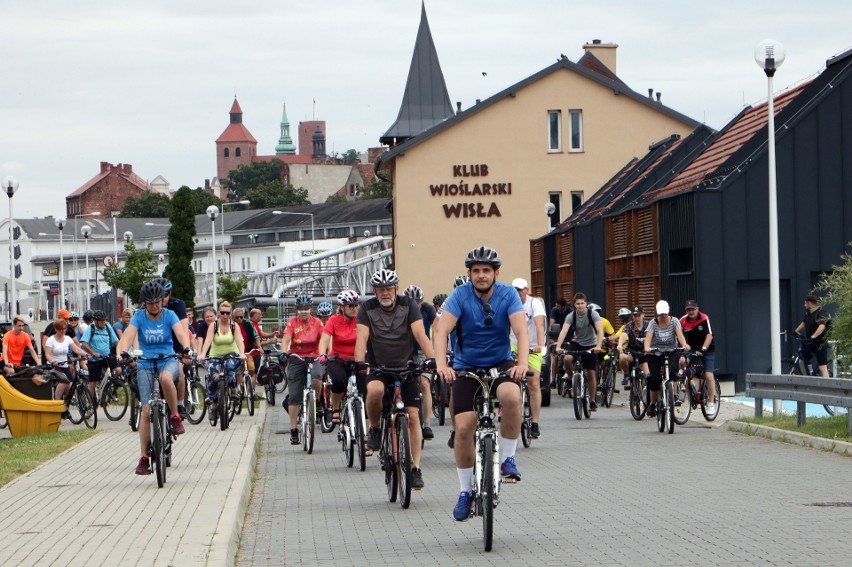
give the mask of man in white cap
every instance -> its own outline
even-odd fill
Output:
[[[522,278],[517,278],[511,283],[519,295],[524,310],[530,344],[529,369],[534,372],[534,376],[530,377],[527,382],[530,395],[530,402],[532,422],[530,434],[531,438],[538,438],[540,434],[539,420],[541,409],[541,402],[542,398],[540,380],[540,374],[542,362],[542,355],[546,347],[545,338],[545,323],[547,314],[542,299],[530,295],[528,282]],[[513,351],[517,351],[517,339],[512,332],[510,338]]]

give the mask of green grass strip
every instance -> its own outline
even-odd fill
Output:
[[[79,429],[25,437],[0,439],[0,487],[51,459],[80,442],[94,435],[96,431],[88,429]]]
[[[852,442],[852,438],[848,434],[848,416],[844,414],[839,416],[815,418],[808,417],[804,426],[797,426],[796,416],[784,415],[777,418],[773,417],[753,418],[739,418],[738,421],[771,427],[805,434],[826,439],[839,441]]]

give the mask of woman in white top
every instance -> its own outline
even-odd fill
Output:
[[[64,318],[59,318],[52,324],[56,333],[47,338],[45,344],[44,353],[47,361],[55,366],[69,378],[69,380],[73,379],[73,368],[67,364],[69,351],[81,356],[85,356],[85,352],[80,347],[76,345],[74,339],[66,335],[68,324]],[[66,385],[62,383],[56,384],[55,399],[62,400]]]

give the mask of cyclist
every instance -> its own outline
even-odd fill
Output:
[[[540,375],[543,355],[546,350],[544,328],[546,313],[543,300],[530,294],[528,282],[522,278],[517,278],[511,282],[520,298],[524,311],[530,348],[534,352],[529,355],[529,368],[534,374],[527,382],[529,392],[532,423],[530,430],[530,436],[537,439],[540,435],[539,418],[540,418],[542,394],[541,390]],[[513,351],[517,352],[517,338],[514,333],[510,333],[511,342]]]
[[[326,354],[336,356],[346,361],[354,360],[356,336],[356,319],[360,303],[358,294],[352,290],[348,289],[340,292],[337,297],[337,302],[342,312],[332,315],[324,326],[318,349],[320,363],[325,365],[332,382],[331,391],[332,423],[340,423],[340,405],[347,386],[349,372],[346,364],[338,360],[330,360],[326,362]],[[358,375],[356,379],[358,383],[358,389],[363,397],[366,392],[366,386],[362,376]]]
[[[317,307],[317,316],[322,322],[324,326],[330,317],[333,313],[333,307],[331,303],[327,301],[322,301]]]
[[[80,344],[81,348],[89,355],[88,370],[89,368],[88,387],[94,399],[96,386],[103,376],[105,368],[112,371],[118,366],[112,351],[119,340],[111,325],[106,322],[106,315],[101,309],[93,312],[93,322],[85,332]]]
[[[520,390],[515,382],[524,378],[528,365],[529,341],[523,307],[518,294],[513,287],[496,281],[502,262],[496,250],[485,246],[480,246],[470,251],[464,261],[471,282],[458,286],[446,301],[440,318],[433,333],[436,352],[436,364],[441,378],[452,383],[456,434],[454,449],[460,492],[453,514],[457,521],[467,521],[473,501],[471,490],[475,452],[474,435],[477,424],[473,404],[480,383],[473,379],[456,377],[456,371],[464,370],[497,368],[511,373],[511,379],[496,379],[491,387],[502,408],[499,451],[502,458],[501,475],[516,480],[522,479],[514,458],[521,426]],[[457,333],[452,369],[448,367],[446,355],[449,336],[454,328]],[[518,364],[514,365],[510,343],[510,329],[517,336]]]
[[[567,301],[561,297],[556,300],[555,305],[550,311],[548,325],[548,344],[553,343],[559,332],[553,333],[552,328],[556,325],[562,326],[566,318],[570,312]],[[551,385],[555,381],[557,373],[557,360],[558,354],[555,348],[550,352],[550,379]]]
[[[255,308],[249,312],[250,321],[260,341],[257,348],[260,348],[277,342],[277,332],[269,333],[262,330],[262,310]],[[261,357],[260,350],[256,350],[256,354],[252,354],[252,357],[255,370],[252,374],[252,379],[255,387],[256,399],[264,399],[264,389],[258,390],[256,380],[257,376],[256,372],[260,365],[260,359]]]
[[[173,297],[173,284],[170,280],[163,278],[157,278],[158,282],[162,285],[165,293],[163,307],[173,311],[178,318],[181,324],[189,337],[189,321],[186,310],[186,305],[184,301]],[[177,410],[182,419],[186,419],[187,415],[184,405],[185,394],[186,390],[186,381],[185,376],[181,366],[178,378],[177,401]],[[181,354],[181,344],[176,337],[173,336],[173,348],[175,354]],[[179,361],[179,367],[183,363]]]
[[[359,362],[367,361],[370,365],[392,368],[404,368],[415,356],[415,342],[420,347],[427,358],[434,359],[434,351],[425,332],[421,315],[416,303],[407,296],[397,296],[399,277],[393,270],[380,269],[372,275],[370,282],[376,296],[364,303],[357,316],[356,331],[355,360]],[[419,403],[420,389],[418,381],[408,380],[402,387],[402,400],[408,411],[412,458],[412,489],[421,490],[424,485],[420,464],[422,432],[419,420]],[[379,424],[385,390],[391,378],[374,375],[367,376],[367,390],[366,409],[369,422],[368,447],[370,451],[380,450],[381,436]]]
[[[251,321],[247,321],[245,315],[245,310],[242,308],[234,308],[232,314],[234,326],[238,326],[243,340],[244,352],[246,355],[245,364],[253,384],[256,388],[256,373],[254,359],[249,353],[253,352],[259,352],[260,344],[260,337]],[[242,385],[243,374],[239,372],[237,382]]]
[[[689,346],[684,337],[679,321],[671,316],[668,301],[661,300],[656,303],[656,318],[650,321],[646,330],[644,342],[644,352],[649,352],[653,349],[673,349],[679,345],[686,351],[690,350]],[[656,403],[658,399],[662,381],[662,364],[658,356],[645,357],[649,371],[647,375],[647,382],[650,395],[650,403],[647,410],[648,417],[654,417],[656,413]],[[669,357],[669,365],[673,372],[677,367],[678,356],[674,354]]]
[[[47,339],[55,333],[55,321],[50,323],[49,323],[41,334],[42,358],[42,363],[46,363],[47,361],[45,354],[45,347]],[[65,331],[68,331],[68,322],[72,314],[67,309],[60,309],[57,315],[57,320],[62,319],[66,321]],[[65,334],[74,341],[76,337],[69,334]]]
[[[127,308],[123,310],[120,320],[116,322],[113,326],[114,331],[120,340],[123,331],[129,323],[133,315],[134,310],[130,308]],[[61,316],[61,312],[66,310],[61,310],[60,313]]]
[[[596,384],[596,369],[597,355],[600,351],[604,335],[604,331],[600,316],[597,311],[591,308],[596,304],[587,304],[585,293],[575,293],[573,300],[574,312],[566,318],[556,342],[557,349],[563,349],[563,341],[567,338],[571,341],[566,350],[579,351],[593,351],[582,354],[582,363],[586,373],[587,392],[590,394],[589,407],[590,411],[596,411],[597,407],[595,400]],[[573,355],[566,355],[563,362],[566,373],[570,376],[573,371]]]
[[[816,357],[819,372],[822,377],[829,377],[827,364],[828,360],[826,336],[825,332],[830,321],[830,317],[825,310],[819,307],[819,298],[813,294],[809,294],[804,300],[805,313],[803,319],[795,329],[795,333],[799,334],[803,333],[810,341],[803,346],[808,356],[803,358],[806,362],[812,356]],[[802,374],[808,374],[804,370]]]
[[[37,352],[34,348],[32,339],[28,333],[24,331],[25,325],[25,321],[22,315],[15,315],[13,318],[13,324],[12,331],[4,333],[2,342],[3,344],[2,352],[7,376],[14,371],[14,366],[21,366],[25,350],[29,350],[34,363],[39,360]]]
[[[704,366],[704,377],[707,382],[709,398],[708,402],[715,403],[715,384],[713,371],[715,358],[715,342],[708,316],[699,310],[699,306],[696,300],[687,300],[685,307],[686,314],[679,321],[685,338],[691,350],[701,352]],[[687,361],[686,357],[682,357],[680,361],[681,374],[682,369],[686,367]]]
[[[208,331],[214,324],[216,320],[216,311],[213,307],[208,307],[203,310],[202,320],[199,322],[195,339],[195,348],[197,352],[200,352]]]
[[[424,294],[422,289],[414,284],[404,290],[404,294],[416,303],[421,315],[425,332],[427,337],[431,337],[431,328],[436,317],[437,311],[431,303],[424,302]],[[435,437],[430,425],[432,409],[431,384],[426,375],[419,376],[421,392],[421,401],[423,428],[423,439],[430,440]],[[418,345],[415,361],[421,363],[426,359],[425,355]]]
[[[207,331],[204,343],[198,353],[198,361],[203,362],[209,350],[210,357],[217,358],[225,357],[229,354],[237,354],[240,360],[245,360],[246,356],[242,334],[231,319],[232,310],[231,305],[228,301],[222,301],[219,305],[219,316],[213,324]],[[228,381],[228,387],[233,388],[237,386],[237,379],[235,375],[238,370],[238,364],[235,359],[222,361],[210,362],[208,366],[209,373],[220,375],[224,373]],[[211,411],[215,411],[219,402],[216,382],[211,379],[208,383],[207,402],[211,407]]]
[[[311,314],[312,299],[306,295],[299,295],[295,301],[297,315],[289,320],[282,335],[280,349],[282,353],[294,353],[303,358],[316,358],[323,327],[321,320]],[[300,445],[299,431],[297,424],[301,406],[303,392],[305,388],[307,373],[307,362],[293,357],[288,362],[286,369],[286,374],[288,385],[288,396],[282,404],[288,410],[290,421],[291,445]],[[312,386],[319,398],[321,385],[320,379],[321,373],[319,366],[315,366],[312,372]]]
[[[637,352],[644,351],[644,340],[647,327],[647,322],[644,321],[644,311],[642,307],[637,305],[633,309],[631,313],[632,320],[620,329],[617,350],[619,357],[619,364],[624,376],[622,384],[629,388],[630,386],[628,379],[630,370],[630,366],[634,363],[634,355],[630,351]],[[648,370],[643,357],[639,356],[643,365],[643,371],[647,376]]]
[[[93,310],[86,310],[83,314],[82,319],[82,323],[78,324],[77,337],[78,341],[82,341],[82,339],[89,327],[93,322]]]
[[[79,356],[85,356],[85,352],[79,347],[75,343],[73,339],[65,334],[68,324],[66,319],[60,317],[52,323],[54,332],[46,339],[43,350],[45,356],[46,362],[56,366],[69,380],[73,380],[74,376],[74,369],[68,363],[68,355],[69,351]],[[54,395],[54,400],[63,400],[66,384],[60,382],[56,384]],[[63,412],[63,418],[68,416]]]
[[[127,351],[138,337],[143,356],[147,358],[174,354],[173,338],[177,338],[186,362],[191,351],[188,334],[175,313],[163,306],[165,294],[162,284],[156,280],[145,282],[140,290],[140,299],[145,308],[136,311],[118,343],[117,349],[125,359],[128,355]],[[139,432],[141,455],[135,473],[141,475],[151,474],[150,459],[147,452],[150,440],[150,429],[148,425],[150,418],[150,402],[154,377],[154,361],[138,360],[137,371],[139,395],[142,408]],[[169,358],[158,364],[160,386],[165,400],[172,413],[169,418],[175,435],[181,435],[185,432],[180,415],[176,412],[177,404],[177,392],[175,386],[175,380],[179,372],[178,360]]]
[[[443,304],[447,300],[448,295],[444,293],[439,293],[434,296],[432,300],[432,304],[436,311],[440,310]]]

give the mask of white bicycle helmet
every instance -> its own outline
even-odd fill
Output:
[[[337,301],[339,305],[359,305],[359,297],[357,293],[351,289],[347,289],[340,292],[337,297]]]
[[[372,287],[384,287],[397,285],[399,281],[399,276],[392,270],[382,268],[374,273],[371,278],[370,283]]]
[[[333,305],[329,302],[324,301],[319,304],[317,308],[317,315],[320,317],[328,317],[332,314],[333,310]]]
[[[491,265],[496,270],[500,268],[502,264],[502,262],[496,250],[485,246],[481,246],[471,250],[468,254],[465,261],[465,267],[470,268],[473,264],[482,263]]]
[[[404,290],[404,295],[405,295],[417,302],[422,302],[424,298],[424,294],[422,289],[415,285],[411,285]]]

